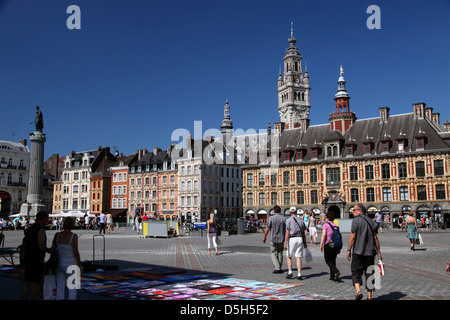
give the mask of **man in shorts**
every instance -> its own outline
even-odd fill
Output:
[[[293,279],[292,266],[292,258],[295,257],[296,258],[298,274],[297,279],[302,281],[304,278],[301,273],[302,266],[303,248],[307,249],[306,237],[305,233],[306,227],[302,219],[296,218],[297,211],[295,207],[291,207],[290,210],[291,217],[286,221],[286,229],[285,242],[284,246],[287,251],[287,257],[288,273],[286,277],[288,279]]]

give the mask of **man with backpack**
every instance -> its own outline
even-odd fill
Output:
[[[335,214],[331,211],[327,211],[325,218],[326,220],[322,227],[322,235],[320,247],[321,252],[324,252],[324,259],[330,270],[330,280],[337,282],[339,279],[340,273],[336,265],[336,259],[342,248],[342,237],[339,230],[339,227],[334,224]]]
[[[370,218],[366,214],[366,208],[361,204],[357,204],[353,208],[354,219],[351,226],[351,234],[349,240],[347,254],[347,259],[351,261],[352,282],[356,291],[355,300],[360,300],[363,296],[361,292],[362,276],[364,273],[366,277],[366,286],[368,293],[368,300],[372,300],[372,293],[373,289],[368,285],[367,280],[372,274],[368,274],[367,271],[370,266],[374,266],[375,262],[375,255],[378,254],[379,260],[382,260],[379,241],[377,236],[378,228],[377,224]]]

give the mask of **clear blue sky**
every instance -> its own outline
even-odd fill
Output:
[[[450,120],[450,0],[418,1],[414,0],[376,1],[356,0],[352,1],[254,0],[158,0],[88,0],[0,0],[0,102],[1,114],[0,139],[18,141],[34,130],[35,105],[39,105],[44,113],[44,131],[47,135],[46,158],[55,152],[65,156],[73,150],[81,151],[110,146],[127,155],[144,148],[152,150],[156,145],[164,149],[170,145],[172,132],[179,127],[193,131],[195,121],[203,121],[203,130],[220,127],[225,99],[228,93],[234,127],[246,130],[267,128],[267,123],[279,121],[277,109],[277,76],[288,42],[292,20],[299,50],[307,64],[311,80],[311,125],[326,123],[333,109],[340,64],[344,67],[351,108],[359,119],[377,117],[381,106],[389,106],[392,114],[412,112],[412,103],[423,102],[441,114],[441,123]],[[366,27],[367,7],[373,3],[381,8],[381,30],[370,30]],[[81,8],[81,30],[68,30],[66,8],[73,3]]]

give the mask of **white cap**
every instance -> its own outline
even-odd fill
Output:
[[[290,212],[295,212],[296,214],[297,210],[296,207],[292,206],[290,209]]]

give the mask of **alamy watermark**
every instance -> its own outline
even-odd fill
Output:
[[[272,168],[278,168],[280,160],[279,158],[280,148],[280,136],[279,132],[270,132],[266,129],[249,129],[245,131],[242,129],[230,130],[225,133],[218,129],[212,128],[203,132],[202,121],[194,121],[194,135],[190,134],[189,130],[181,128],[176,129],[172,132],[171,141],[176,142],[170,154],[173,161],[196,158],[201,157],[205,164],[245,164],[252,165],[261,164],[266,165]]]
[[[367,14],[371,14],[368,18],[366,22],[366,24],[367,28],[371,30],[376,29],[381,29],[381,10],[379,6],[375,5],[371,5],[367,8],[366,12]]]

